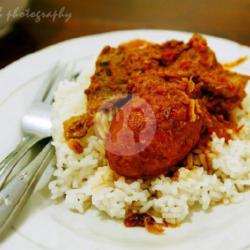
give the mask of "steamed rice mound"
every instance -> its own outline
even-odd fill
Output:
[[[212,175],[206,171],[206,162],[203,154],[195,151],[189,155],[187,160],[189,167],[181,167],[178,171],[178,178],[170,178],[162,175],[152,180],[145,181],[141,179],[134,181],[129,181],[113,172],[109,167],[106,159],[104,146],[105,136],[112,118],[112,114],[97,113],[93,127],[85,138],[85,145],[84,152],[79,155],[70,150],[64,137],[63,122],[73,116],[86,113],[87,99],[83,94],[83,90],[89,87],[91,71],[87,67],[77,81],[63,81],[56,92],[52,116],[53,127],[52,131],[57,158],[57,169],[54,174],[55,178],[49,185],[53,199],[65,196],[65,202],[69,208],[82,213],[92,206],[106,213],[113,218],[124,219],[127,208],[132,208],[134,212],[147,213],[155,216],[160,220],[165,220],[170,223],[177,224],[185,219],[194,205],[199,205],[201,209],[205,210],[214,205],[221,203],[227,204],[241,201],[242,193],[250,184],[250,85],[246,90],[248,95],[243,102],[243,108],[234,112],[234,116],[238,124],[243,127],[238,135],[234,135],[234,139],[226,143],[224,138],[219,138],[213,134],[208,155],[212,165]]]

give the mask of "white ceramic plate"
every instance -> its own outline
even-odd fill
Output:
[[[54,204],[50,201],[48,192],[38,192],[32,198],[25,208],[21,216],[11,230],[9,237],[0,245],[1,249],[19,250],[24,249],[56,249],[60,250],[69,249],[99,250],[142,249],[193,249],[225,249],[229,250],[242,249],[250,249],[250,215],[249,211],[250,205],[250,193],[246,193],[243,203],[226,206],[219,206],[207,212],[195,212],[181,227],[174,229],[167,229],[164,236],[157,236],[147,233],[144,229],[138,228],[127,229],[121,223],[100,217],[97,211],[91,210],[84,215],[70,212],[61,204]],[[20,129],[19,125],[20,119],[33,100],[38,89],[45,78],[48,71],[54,66],[57,61],[77,61],[79,66],[84,60],[92,64],[96,56],[104,45],[115,45],[134,38],[140,38],[158,42],[162,42],[171,39],[188,40],[192,34],[182,32],[155,30],[134,30],[130,31],[115,32],[73,39],[50,47],[25,57],[8,66],[0,71],[0,115],[1,119],[0,126],[0,158],[4,157],[16,144],[20,138]],[[206,36],[210,47],[215,50],[218,58],[221,62],[231,61],[242,56],[250,55],[250,48],[238,44],[224,39]],[[250,60],[237,67],[237,71],[250,74]]]

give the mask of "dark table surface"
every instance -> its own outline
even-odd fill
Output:
[[[6,36],[0,39],[0,68],[27,54],[35,51],[47,46],[70,38],[116,30],[143,28],[181,30],[195,32],[199,32],[231,39],[246,45],[250,46],[250,0],[144,0],[41,0],[32,0],[29,6],[31,12],[47,13],[53,11],[58,11],[63,7],[64,14],[70,13],[72,16],[67,22],[65,18],[56,18],[53,22],[52,18],[42,18],[38,22],[35,18],[25,17],[15,24],[12,31]]]

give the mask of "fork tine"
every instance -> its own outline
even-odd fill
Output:
[[[44,81],[40,89],[39,90],[38,94],[36,96],[35,100],[38,101],[42,101],[46,95],[46,93],[48,93],[51,87],[56,79],[58,75],[59,67],[59,63],[58,63],[50,70],[48,75]]]
[[[42,101],[48,104],[51,104],[53,100],[54,96],[54,92],[55,92],[57,88],[60,83],[61,80],[69,79],[68,80],[72,77],[74,70],[75,64],[73,63],[69,63],[71,64],[65,65],[65,64],[59,67],[60,68],[60,72],[58,74],[56,81],[54,81],[54,84],[52,84],[50,89],[48,91],[44,97]]]
[[[44,86],[42,86],[42,87],[39,94],[35,100],[37,101],[44,102],[50,105],[53,99],[53,96],[56,89],[61,80],[69,78],[73,75],[72,74],[74,67],[74,63],[72,63],[68,65],[65,63],[57,63],[52,69],[50,74],[48,78],[45,82]]]
[[[57,64],[52,70],[52,77],[47,86],[46,91],[44,91],[42,98],[40,101],[43,102],[45,102],[54,85],[61,80],[61,77],[67,66],[65,65],[67,64],[58,63]]]

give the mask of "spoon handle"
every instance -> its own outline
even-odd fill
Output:
[[[16,149],[11,152],[5,159],[0,162],[0,190],[4,185],[8,177],[11,173],[16,165],[28,150],[32,147],[39,141],[41,140],[41,138],[37,136],[33,135],[30,135],[20,142]]]
[[[33,191],[43,172],[46,168],[51,160],[53,159],[54,155],[54,147],[49,142],[33,161],[28,165],[9,183],[0,191],[0,237],[2,237],[7,228],[8,228],[19,213],[22,209],[26,202],[30,197]]]

